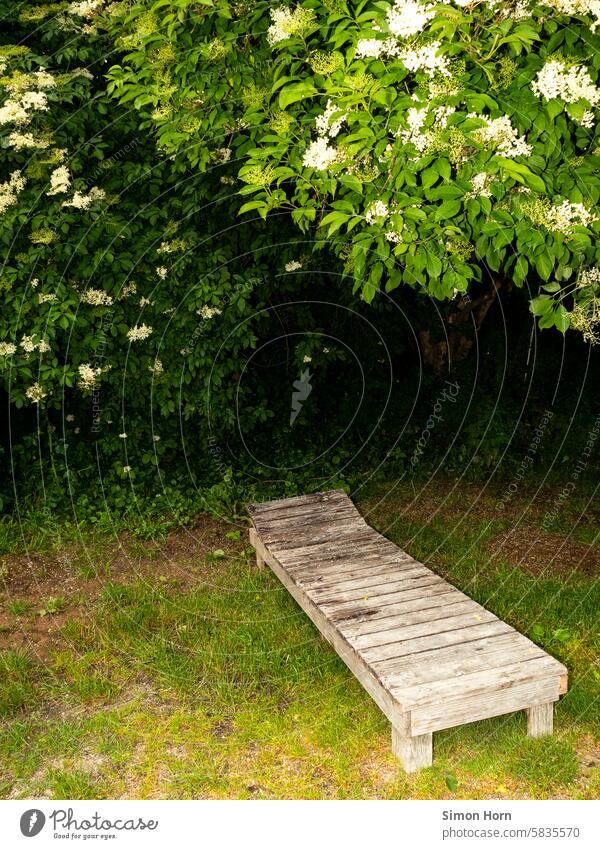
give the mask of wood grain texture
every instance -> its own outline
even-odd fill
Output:
[[[522,709],[527,710],[529,735],[538,737],[552,732],[552,706],[567,687],[567,669],[526,637],[368,526],[345,493],[339,490],[252,505],[249,510],[254,526],[249,532],[259,568],[266,562],[392,723],[392,747],[408,772],[432,763],[432,732]]]

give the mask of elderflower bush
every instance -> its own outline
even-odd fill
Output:
[[[235,427],[238,392],[247,428],[266,417],[265,402],[258,389],[239,387],[236,378],[265,318],[247,319],[267,304],[278,284],[262,250],[271,243],[263,225],[235,231],[229,205],[217,202],[231,194],[232,170],[228,145],[215,158],[214,175],[190,175],[186,162],[157,158],[154,142],[140,125],[137,111],[120,107],[107,93],[102,73],[113,37],[99,26],[103,2],[46,7],[36,6],[34,22],[29,8],[12,10],[14,35],[29,46],[0,46],[0,144],[4,150],[0,175],[0,236],[3,260],[0,276],[0,383],[15,408],[29,408],[16,430],[38,450],[38,442],[56,430],[54,471],[67,454],[70,486],[77,467],[93,469],[99,460],[112,475],[133,477],[174,456],[180,443],[182,422],[192,422],[195,442],[189,452],[206,465],[207,411],[213,436]],[[131,434],[125,458],[122,438],[124,409]],[[279,274],[286,257],[275,256],[275,269]],[[14,448],[13,461],[29,455]],[[248,241],[256,248],[256,255],[247,254]]]
[[[326,245],[336,253],[355,289],[369,302],[380,291],[409,286],[443,300],[465,292],[490,278],[527,287],[541,327],[583,329],[592,340],[598,311],[598,212],[600,150],[598,137],[600,4],[595,0],[481,0],[358,2],[315,0],[280,5],[264,2],[206,2],[141,0],[111,5],[106,23],[126,57],[109,72],[112,93],[141,110],[148,125],[154,128],[162,151],[183,153],[196,168],[207,169],[227,143],[243,183],[241,213],[262,217],[287,212],[298,227],[315,235],[315,250]]]

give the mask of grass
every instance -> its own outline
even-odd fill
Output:
[[[548,740],[530,740],[525,735],[525,716],[516,714],[436,733],[434,766],[407,777],[391,753],[389,723],[270,572],[258,572],[244,537],[225,523],[206,519],[200,527],[171,534],[166,558],[163,532],[150,545],[135,536],[122,541],[131,568],[125,570],[111,539],[98,532],[81,542],[64,567],[68,589],[32,603],[32,590],[18,594],[21,559],[5,557],[7,588],[0,603],[4,624],[0,674],[0,795],[12,798],[595,798],[600,791],[600,715],[598,709],[598,593],[595,577],[574,570],[564,575],[552,561],[536,575],[516,562],[491,556],[496,535],[521,522],[541,536],[543,509],[551,494],[542,492],[532,506],[525,497],[511,505],[516,512],[499,518],[490,501],[480,501],[469,515],[469,493],[422,495],[415,501],[407,488],[379,487],[361,498],[360,507],[373,525],[562,660],[570,670],[570,689],[556,710],[556,734]],[[572,503],[560,517],[564,533],[575,527],[591,543],[597,535],[588,516],[578,524],[580,505]]]

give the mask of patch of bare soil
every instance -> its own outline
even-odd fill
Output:
[[[432,479],[430,483],[409,489],[403,484],[399,487],[389,486],[387,490],[382,489],[376,498],[369,498],[368,503],[358,503],[358,507],[369,523],[377,523],[385,529],[386,523],[395,524],[408,521],[428,523],[437,519],[444,521],[468,520],[470,516],[479,521],[508,520],[535,523],[543,519],[549,508],[561,494],[562,486],[546,486],[542,489],[522,486],[514,500],[507,487],[499,485],[475,485],[457,481]],[[581,527],[597,525],[600,521],[600,510],[589,504],[585,514],[579,518],[578,523]]]
[[[591,577],[600,576],[600,546],[573,541],[568,534],[545,532],[534,527],[522,525],[505,532],[494,535],[487,543],[487,550],[493,562],[503,562],[520,568],[532,575],[539,577],[563,576],[578,573]]]
[[[230,557],[238,555],[249,545],[246,531],[242,527],[240,540],[227,540],[226,533],[234,529],[231,524],[201,515],[193,526],[176,530],[162,540],[140,541],[125,533],[110,542],[72,546],[54,554],[8,555],[2,559],[0,574],[0,649],[26,648],[42,660],[47,659],[51,651],[66,647],[60,632],[65,624],[83,617],[108,583],[130,584],[142,580],[153,584],[159,581],[186,589],[213,580],[222,582],[227,573],[227,563]],[[214,560],[210,555],[220,549],[226,557]],[[23,606],[23,610],[12,607],[16,603]]]

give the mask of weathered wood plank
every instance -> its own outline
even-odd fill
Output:
[[[433,588],[429,588],[428,595],[415,597],[413,595],[405,600],[380,607],[370,605],[369,601],[356,603],[360,606],[350,606],[347,611],[343,610],[337,615],[331,613],[330,617],[339,627],[343,627],[345,632],[349,624],[359,627],[363,625],[372,625],[377,629],[379,620],[386,619],[397,620],[396,616],[411,612],[432,609],[438,606],[451,604],[461,601],[470,600],[462,593],[444,582]]]
[[[306,578],[298,578],[295,574],[293,577],[297,584],[307,590],[317,590],[324,595],[334,592],[348,592],[352,590],[367,590],[378,585],[383,586],[389,586],[400,579],[404,581],[419,578],[430,578],[433,573],[423,566],[418,566],[413,569],[404,569],[400,574],[395,566],[386,566],[385,569],[371,570],[350,576],[340,572],[335,580],[331,577],[325,582],[321,576]]]
[[[384,684],[394,688],[443,679],[505,666],[515,662],[545,656],[544,651],[528,641],[521,642],[515,638],[516,631],[500,634],[483,638],[456,646],[448,646],[419,653],[412,652],[407,655],[376,662],[373,666]]]
[[[444,580],[440,578],[433,579],[424,586],[417,587],[385,596],[381,596],[374,598],[365,597],[354,601],[338,601],[330,603],[321,603],[320,606],[330,619],[335,622],[340,622],[361,615],[373,614],[389,615],[389,609],[395,609],[396,604],[417,600],[424,603],[437,594],[447,595],[452,592]]]
[[[433,588],[445,586],[444,580],[433,575],[429,577],[425,577],[411,582],[406,582],[402,588],[392,592],[381,592],[366,594],[355,592],[349,592],[350,598],[346,598],[342,595],[329,598],[320,599],[319,604],[325,612],[334,614],[346,609],[350,606],[362,602],[371,606],[375,605],[382,608],[390,604],[407,599],[427,596]]]
[[[427,622],[434,623],[451,617],[470,613],[479,609],[479,605],[469,599],[459,599],[448,603],[441,599],[441,604],[439,597],[435,597],[431,600],[438,603],[431,606],[412,608],[401,610],[401,618],[398,614],[377,618],[371,617],[365,621],[351,620],[347,623],[341,622],[338,626],[347,639],[382,635],[398,627],[400,621],[403,625],[415,625]]]
[[[343,580],[351,581],[374,577],[378,575],[404,575],[410,572],[417,566],[422,569],[426,568],[415,563],[415,565],[407,563],[400,566],[394,563],[390,563],[386,560],[375,560],[371,564],[345,569],[340,566],[334,571],[326,571],[315,569],[288,570],[289,573],[299,585],[304,587],[317,586],[321,587],[336,586]]]
[[[397,629],[400,634],[409,634],[411,630],[420,632],[415,638],[404,637],[395,642],[359,650],[360,654],[378,671],[389,668],[388,664],[411,655],[418,655],[417,659],[413,661],[421,666],[427,662],[427,655],[434,650],[452,647],[458,655],[470,656],[471,644],[483,638],[491,638],[499,635],[514,636],[514,646],[518,646],[518,633],[503,621],[494,617],[491,621],[476,623],[453,630],[448,630],[428,635],[423,633],[423,626],[408,626],[404,629]]]
[[[368,592],[374,596],[376,589],[386,593],[423,579],[428,579],[438,577],[425,567],[417,566],[416,567],[399,571],[395,569],[360,576],[356,578],[350,578],[340,573],[336,582],[329,581],[324,585],[318,580],[309,582],[296,579],[298,583],[310,591],[313,597],[326,599],[334,593],[336,598],[343,596],[347,598],[356,591],[356,597],[363,597]]]
[[[515,685],[530,681],[554,678],[559,680],[564,667],[552,657],[545,655],[517,663],[513,663],[497,668],[489,668],[474,673],[451,677],[410,686],[402,685],[389,687],[391,691],[403,705],[413,707],[418,706],[443,705],[459,692],[465,697],[486,693],[498,693]]]
[[[423,734],[526,709],[530,706],[544,706],[544,720],[547,724],[547,707],[551,718],[553,702],[558,699],[558,680],[554,677],[517,684],[501,691],[472,694],[465,698],[460,692],[452,699],[448,699],[444,704],[419,706],[411,710],[411,734]],[[550,730],[542,733],[552,733],[550,723]]]
[[[356,555],[364,553],[375,554],[382,557],[395,554],[397,550],[393,543],[386,544],[366,533],[360,537],[349,539],[343,539],[337,544],[324,544],[319,547],[318,553],[310,546],[301,546],[297,548],[280,550],[278,554],[286,564],[293,564],[317,556],[319,564],[329,560],[338,560],[345,554],[352,554]]]
[[[329,576],[335,578],[343,571],[363,571],[379,567],[383,565],[396,567],[399,571],[416,565],[421,566],[424,565],[406,555],[400,556],[394,553],[386,553],[382,555],[378,549],[361,555],[352,548],[349,553],[342,548],[335,558],[325,559],[318,556],[311,558],[303,558],[296,562],[291,562],[285,555],[280,558],[289,574],[300,577],[318,574],[325,578]]]
[[[351,645],[366,656],[366,650],[381,648],[396,645],[404,641],[445,633],[453,634],[458,631],[464,631],[466,639],[472,636],[472,627],[491,622],[501,622],[496,616],[487,610],[467,607],[467,611],[459,611],[453,615],[435,619],[431,616],[419,622],[407,622],[407,617],[403,617],[402,624],[389,629],[355,636],[346,633],[345,629],[341,629]]]

